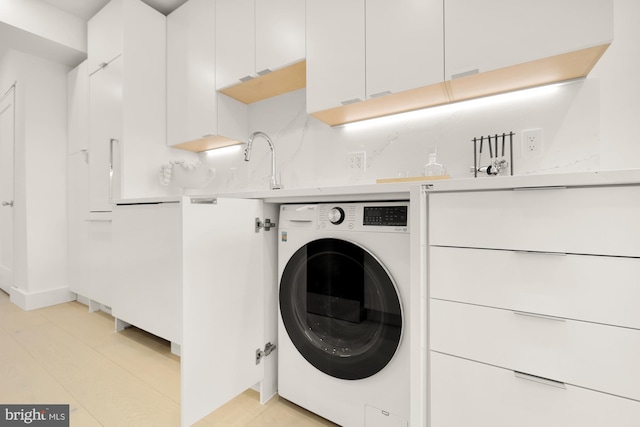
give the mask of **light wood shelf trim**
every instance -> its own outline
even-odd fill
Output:
[[[605,44],[557,55],[507,67],[452,80],[446,82],[448,92],[452,102],[465,100],[533,87],[580,78],[586,77],[607,49],[610,44]]]
[[[377,179],[376,182],[377,184],[392,183],[398,183],[417,182],[437,180],[443,180],[450,179],[450,175],[440,175],[436,176],[423,176],[413,177],[391,178]]]
[[[605,44],[566,53],[461,78],[357,103],[311,113],[315,117],[329,125],[333,126],[426,108],[518,90],[586,77],[610,45]]]
[[[268,98],[286,93],[306,87],[306,59],[244,82],[219,90],[219,92],[246,104],[254,103]]]
[[[198,139],[174,145],[171,147],[194,152],[201,152],[214,149],[240,144],[244,142],[222,136],[216,135],[208,136]]]
[[[352,104],[312,113],[313,116],[326,123],[332,126],[338,125],[405,112],[416,110],[448,103],[449,99],[444,83],[440,83],[432,85],[397,93]]]

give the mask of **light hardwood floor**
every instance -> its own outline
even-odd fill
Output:
[[[170,353],[170,343],[136,328],[129,328],[119,333],[114,333],[114,318],[103,312],[88,313],[88,308],[77,301],[26,312],[10,302],[8,295],[0,290],[0,404],[70,404],[70,426],[75,427],[110,426],[117,427],[178,427],[180,423],[180,359]],[[197,427],[283,426],[308,427],[331,426],[335,425],[281,398],[275,397],[264,405],[260,405],[257,392],[249,390],[197,423]]]

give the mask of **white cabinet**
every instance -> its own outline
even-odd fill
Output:
[[[549,187],[428,194],[428,255],[431,403],[431,427],[462,426],[471,424],[504,426],[517,425],[636,425],[640,420],[640,391],[634,379],[640,376],[640,364],[635,356],[640,352],[640,319],[633,303],[638,299],[638,276],[640,248],[630,236],[638,235],[637,217],[640,213],[638,186],[597,186],[593,187]],[[607,419],[612,413],[616,422]]]
[[[307,112],[314,112],[342,105],[346,103],[362,101],[365,97],[365,0],[332,0],[326,1],[312,0],[307,2]]]
[[[216,90],[246,79],[252,79],[255,75],[255,54],[256,38],[254,17],[255,11],[254,0],[216,0],[215,4],[216,14],[213,29],[216,35],[215,51],[216,59]]]
[[[396,98],[387,98],[388,104],[396,104],[385,108],[404,110],[413,109],[432,101],[427,99],[416,101],[414,97],[424,97],[424,93],[407,96],[407,91],[443,83],[443,61],[442,2],[432,1],[404,0],[394,3],[379,0],[319,1],[307,1],[307,112],[314,113],[395,94]],[[369,116],[383,115],[385,107],[377,101],[363,105],[371,111],[360,112],[342,120],[359,119]],[[444,102],[445,94],[442,88],[431,95],[439,102]],[[315,116],[331,124],[336,120],[320,114]]]
[[[88,33],[87,45],[88,55],[87,61],[89,74],[92,74],[112,61],[123,52],[124,32],[123,9],[125,5],[122,0],[115,0],[107,3],[95,16],[90,19],[87,29]]]
[[[181,204],[177,201],[156,203],[126,204],[116,204],[113,213],[113,248],[112,253],[114,302],[111,314],[117,318],[179,345],[182,341],[182,309],[181,305],[182,289],[181,273],[182,223]]]
[[[186,225],[183,232],[183,340],[181,364],[182,398],[182,426],[191,425],[240,393],[259,383],[262,403],[266,401],[276,393],[277,350],[269,356],[257,360],[258,353],[264,349],[267,342],[277,343],[277,229],[256,231],[255,220],[268,218],[277,223],[277,205],[268,205],[259,200],[225,199],[218,198],[215,204],[195,204],[186,198],[183,221]]]
[[[442,2],[419,0],[406,0],[391,2],[384,0],[366,0],[366,95],[367,99],[442,82],[443,78],[442,29]]]
[[[430,410],[432,427],[457,427],[480,426],[503,427],[566,427],[570,426],[591,427],[611,426],[622,427],[636,427],[640,419],[640,402],[635,401],[566,384],[564,386],[502,368],[436,353],[431,356],[431,386],[432,396]]]
[[[69,268],[69,287],[71,291],[90,300],[90,304],[102,304],[108,307],[112,305],[111,282],[111,220],[110,213],[89,213],[89,180],[90,176],[88,152],[90,135],[89,116],[89,83],[88,60],[69,72],[67,80],[68,96],[67,102],[68,110],[67,204]]]
[[[189,426],[250,387],[259,383],[262,403],[273,396],[277,390],[276,354],[258,359],[259,353],[268,342],[277,343],[277,231],[256,228],[256,220],[277,222],[278,205],[264,205],[261,200],[230,199],[195,196],[164,199],[144,199],[115,206],[113,214],[113,277],[114,297],[112,314],[120,321],[132,324],[180,345],[181,363],[182,426]]]
[[[305,15],[305,2],[298,0],[255,0],[255,70],[258,75],[262,75],[288,65],[304,60],[306,55],[305,30],[306,26]]]
[[[215,91],[216,79],[216,55],[215,2],[208,0],[190,0],[174,11],[167,18],[167,141],[169,145],[193,151],[200,151],[244,140],[248,135],[248,113],[246,105]]]
[[[219,89],[266,74],[284,66],[304,60],[305,56],[305,2],[298,0],[216,0],[216,56],[217,60],[216,77],[216,88]]]
[[[166,18],[140,0],[112,0],[88,22],[88,58],[90,78],[90,134],[89,149],[90,171],[90,211],[111,211],[111,199],[121,197],[132,197],[157,193],[157,178],[149,170],[159,167],[148,164],[154,150],[165,147],[166,129]]]
[[[613,9],[611,0],[544,0],[523,3],[506,0],[445,0],[445,49],[446,65],[445,78],[449,80],[460,74],[476,71],[482,73],[492,70],[590,47],[609,42],[613,39],[612,25],[605,25],[612,22]]]
[[[216,88],[225,94],[246,104],[305,87],[305,2],[300,0],[217,0],[215,28],[216,34]]]
[[[123,58],[120,54],[116,59],[90,76],[90,101],[89,105],[90,117],[89,160],[89,211],[94,212],[106,212],[111,211],[111,200],[121,195],[121,189],[117,180],[119,174],[114,174],[116,163],[115,151],[120,149],[120,145],[123,141],[123,122],[122,118],[123,106]]]
[[[453,100],[458,100],[557,81],[586,76],[613,39],[613,0],[575,0],[559,1],[549,0],[521,3],[504,0],[445,0],[445,50],[445,80],[451,80],[449,88]]]

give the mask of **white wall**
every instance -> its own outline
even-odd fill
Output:
[[[27,310],[69,298],[68,288],[66,182],[67,137],[66,126],[66,77],[69,69],[65,66],[16,51],[10,51],[0,62],[0,81],[5,87],[17,80],[16,93],[15,201],[15,279],[18,296],[17,303]]]
[[[40,37],[81,52],[87,52],[87,35],[86,22],[82,19],[72,15],[40,0],[1,0],[0,5],[0,23],[4,23]]]
[[[473,163],[472,137],[512,131],[516,133],[514,141],[514,169],[517,174],[533,174],[630,168],[640,168],[640,144],[634,141],[640,134],[640,80],[636,71],[640,69],[640,4],[637,0],[615,0],[614,41],[587,79],[556,87],[542,88],[426,110],[360,124],[332,128],[305,114],[305,91],[301,90],[254,104],[250,108],[250,131],[261,130],[269,134],[275,143],[283,182],[289,188],[373,183],[377,178],[392,178],[398,174],[418,176],[427,159],[426,148],[431,145],[439,146],[439,159],[453,178],[470,177],[469,168]],[[204,191],[229,191],[267,189],[270,166],[267,145],[258,140],[250,163],[242,162],[242,149],[202,154],[200,159],[216,169],[217,177]],[[521,158],[521,131],[534,128],[543,128],[543,156],[539,158]],[[349,173],[346,167],[347,152],[366,151],[368,170],[363,174]]]

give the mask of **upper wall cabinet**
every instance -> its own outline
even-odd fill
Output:
[[[443,37],[442,2],[430,0],[403,0],[392,2],[381,0],[331,0],[327,1],[309,0],[307,4],[307,111],[329,124],[339,124],[428,106],[448,100],[443,84]]]
[[[509,0],[445,0],[445,79],[450,81],[451,100],[458,100],[557,81],[586,76],[613,39],[613,0],[543,0],[528,2],[516,2]]]
[[[89,75],[104,67],[107,63],[108,64],[123,52],[124,34],[124,24],[122,15],[124,6],[121,0],[108,2],[95,16],[90,19],[88,26],[88,40],[87,44],[88,56],[87,60]]]
[[[169,145],[196,152],[233,144],[247,137],[248,117],[246,105],[216,92],[216,57],[215,2],[210,0],[190,0],[167,16],[167,140]]]
[[[247,104],[304,87],[305,83],[305,2],[300,0],[217,0],[215,25],[216,37],[216,88],[221,92]]]
[[[112,0],[88,22],[89,105],[90,119],[89,154],[89,187],[91,211],[111,211],[111,200],[121,197],[137,197],[154,193],[158,183],[147,166],[149,152],[158,148],[158,142],[166,141],[166,17],[140,0]]]
[[[331,126],[484,96],[583,77],[587,75],[605,51],[613,38],[613,0],[584,0],[517,2],[506,0],[404,0],[392,2],[381,0],[307,0],[307,111]]]

